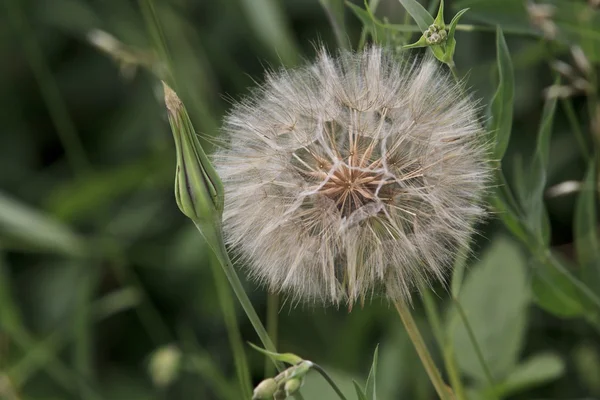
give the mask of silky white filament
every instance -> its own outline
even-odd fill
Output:
[[[226,119],[222,132],[225,145],[214,154],[214,161],[225,188],[224,230],[228,244],[235,249],[253,277],[267,284],[271,290],[289,293],[297,300],[352,304],[374,293],[381,293],[393,300],[407,300],[418,282],[432,278],[443,280],[458,247],[464,244],[473,232],[473,223],[484,215],[482,200],[488,182],[487,149],[475,104],[461,85],[454,83],[431,58],[413,59],[391,54],[377,46],[358,53],[345,52],[334,58],[322,50],[316,63],[307,67],[270,73],[264,85],[234,107]]]

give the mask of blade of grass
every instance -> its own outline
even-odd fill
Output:
[[[240,392],[234,389],[234,385],[226,378],[207,352],[201,347],[195,337],[193,330],[188,325],[181,325],[178,330],[178,336],[184,350],[184,357],[187,358],[187,368],[192,372],[197,374],[212,386],[214,391],[219,395],[221,399],[232,400],[238,400],[241,396]]]
[[[249,397],[252,392],[251,378],[246,355],[244,348],[244,343],[241,337],[234,305],[232,301],[230,289],[225,278],[223,271],[218,264],[218,261],[214,255],[210,263],[221,309],[227,330],[235,364],[238,381],[242,393],[244,397]]]
[[[349,49],[349,40],[345,29],[344,6],[344,0],[318,0],[325,11],[332,27],[335,35],[338,46],[342,49]]]
[[[88,246],[84,239],[64,225],[47,215],[13,199],[6,196],[0,191],[0,232],[5,236],[16,239],[16,241],[24,243],[35,250],[42,250],[78,258],[84,256],[88,251]]]
[[[61,326],[41,340],[36,340],[21,324],[11,328],[12,335],[14,342],[26,352],[23,358],[6,370],[16,387],[24,385],[39,369],[44,369],[51,378],[66,389],[77,395],[77,384],[85,385],[87,383],[79,375],[70,371],[57,356],[69,342],[71,338],[72,331],[68,330],[68,325]],[[139,304],[140,299],[136,291],[130,288],[124,288],[108,294],[100,299],[95,301],[92,308],[94,321],[98,322],[120,312],[133,308]],[[89,388],[88,397],[97,399],[101,399],[100,395]],[[9,303],[9,308],[15,305]],[[7,306],[3,301],[2,306]]]
[[[287,23],[287,19],[281,9],[281,2],[274,0],[239,0],[240,4],[243,8],[250,24],[257,36],[265,45],[268,49],[272,49],[277,57],[287,66],[291,66],[296,64],[298,60],[299,51]]]
[[[514,81],[514,74],[511,57],[502,30],[498,25],[496,35],[497,60],[498,74],[498,86],[491,103],[491,113],[492,117],[488,126],[488,131],[494,135],[495,139],[494,159],[500,161],[507,149],[512,128],[515,84]]]
[[[85,175],[89,170],[90,164],[74,124],[71,118],[58,86],[46,61],[33,31],[21,7],[24,3],[17,0],[8,0],[4,3],[8,9],[9,20],[13,25],[15,32],[15,37],[21,40],[22,46],[40,90],[43,98],[60,140],[64,148],[66,157],[74,174]]]
[[[100,271],[96,269],[96,263],[91,262],[92,266],[90,270],[82,268],[80,281],[76,289],[77,293],[77,304],[75,308],[73,328],[74,334],[73,363],[75,370],[86,382],[94,382],[93,362],[92,358],[93,350],[93,340],[92,336],[93,328],[93,321],[91,307],[96,286],[98,284],[100,276]],[[79,383],[79,390],[82,398],[86,400],[86,386]]]

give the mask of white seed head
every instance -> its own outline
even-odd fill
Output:
[[[268,74],[264,85],[243,101],[234,106],[223,127],[224,146],[215,153],[214,162],[225,188],[224,231],[228,244],[236,249],[253,277],[267,284],[271,290],[291,294],[293,299],[327,303],[354,302],[378,292],[393,300],[409,300],[412,289],[421,281],[435,278],[441,280],[457,249],[467,241],[473,230],[473,223],[484,215],[482,199],[488,181],[487,146],[482,140],[483,133],[476,106],[459,84],[454,83],[432,58],[410,59],[389,53],[377,46],[358,53],[345,52],[335,58],[322,51],[314,64],[307,67]]]

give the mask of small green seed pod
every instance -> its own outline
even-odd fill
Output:
[[[295,378],[294,378],[285,382],[284,386],[284,390],[287,396],[289,396],[293,394],[300,388],[302,384],[302,380]]]
[[[259,383],[255,388],[253,394],[252,400],[269,400],[273,398],[278,389],[278,384],[276,380],[272,378],[268,378]]]

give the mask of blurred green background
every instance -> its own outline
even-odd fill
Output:
[[[101,29],[143,53],[153,46],[143,15],[145,1],[107,0],[1,0],[0,21],[0,399],[239,399],[232,352],[210,264],[210,255],[193,225],[179,211],[173,198],[174,148],[158,79],[143,68],[121,65],[89,43],[89,33]],[[353,48],[361,37],[362,21],[342,2],[323,0],[154,0],[153,5],[172,58],[177,86],[207,149],[232,101],[242,98],[263,79],[264,69],[296,65],[312,59],[320,42],[333,51],[337,46],[326,8],[334,20],[345,9],[344,25]],[[528,254],[493,217],[482,226],[460,295],[495,379],[503,384],[503,399],[600,399],[600,332],[582,318],[564,318],[538,307],[531,287],[532,265]],[[446,2],[447,21],[461,8],[472,7],[460,22],[488,27],[482,31],[458,31],[455,61],[475,97],[487,106],[497,86],[495,24],[504,27],[515,71],[514,124],[509,150],[503,162],[504,171],[512,184],[533,153],[544,102],[543,90],[553,84],[556,75],[549,63],[558,59],[575,64],[568,48],[578,44],[596,67],[600,61],[600,11],[584,0],[551,1],[560,40],[546,40],[525,0],[463,0]],[[382,299],[351,310],[292,304],[280,304],[278,347],[324,365],[352,397],[352,378],[364,384],[375,347],[379,343],[378,396],[382,399],[435,399],[435,395],[392,306]],[[586,163],[574,131],[579,125],[586,149],[591,145],[587,97],[577,92],[556,112],[547,175],[547,186],[584,178]],[[446,288],[438,286],[434,296],[444,324],[455,328],[454,350],[472,398],[491,398],[465,327],[454,319]],[[546,198],[552,231],[551,246],[566,259],[574,260],[573,221],[577,192]],[[375,15],[393,24],[414,24],[397,0],[380,0]],[[302,391],[305,399],[334,399],[334,394],[319,377],[311,374]],[[250,281],[244,284],[259,315],[266,316],[267,293]],[[255,384],[263,378],[264,356],[246,347]],[[435,349],[434,337],[417,295],[413,306],[431,348]],[[244,341],[259,342],[240,309],[236,321]],[[411,35],[382,29],[391,46],[411,42]]]

